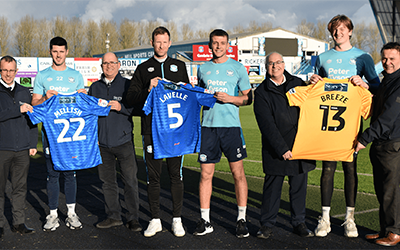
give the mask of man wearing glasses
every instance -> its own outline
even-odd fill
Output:
[[[68,67],[65,61],[68,54],[68,50],[67,41],[61,37],[53,37],[50,42],[50,54],[53,61],[52,66],[39,72],[35,78],[32,99],[32,105],[37,106],[58,93],[72,93],[75,91],[85,93],[83,76],[77,71]],[[66,226],[72,229],[81,229],[82,225],[75,211],[77,186],[76,181],[76,175],[75,171],[55,171],[52,163],[46,131],[42,128],[43,147],[46,160],[46,164],[48,173],[47,184],[47,191],[50,213],[46,218],[46,222],[42,230],[50,232],[54,231],[60,226],[57,212],[60,189],[59,177],[62,172],[64,178],[64,189],[68,211],[67,213]]]
[[[258,125],[262,135],[262,147],[263,169],[265,174],[263,190],[263,196],[261,210],[260,228],[257,234],[258,238],[267,239],[272,233],[272,229],[275,224],[280,205],[282,186],[285,176],[289,178],[290,189],[291,223],[294,229],[293,232],[303,237],[310,237],[315,236],[313,232],[309,230],[305,224],[307,180],[308,172],[315,168],[315,161],[297,160],[290,160],[292,157],[292,149],[297,131],[299,112],[299,107],[290,107],[286,93],[289,89],[299,86],[305,86],[305,83],[300,79],[291,75],[285,71],[285,64],[281,54],[273,52],[266,56],[266,65],[267,71],[266,78],[260,86],[255,90],[254,111]]]
[[[127,212],[126,217],[127,222],[126,227],[132,231],[139,232],[142,228],[138,221],[139,205],[139,201],[137,171],[137,163],[134,149],[133,136],[132,132],[133,128],[133,123],[131,118],[132,108],[127,108],[122,104],[125,100],[125,96],[130,84],[129,80],[122,77],[119,72],[120,63],[114,53],[109,52],[104,54],[101,65],[103,72],[100,80],[92,84],[89,89],[89,95],[99,98],[110,100],[109,104],[116,109],[111,111],[108,116],[100,117],[98,121],[99,129],[99,146],[103,164],[98,166],[98,170],[99,176],[103,183],[102,187],[105,200],[105,210],[108,217],[96,225],[97,228],[108,228],[122,225],[121,214],[121,206],[119,200],[119,190],[117,182],[117,178],[116,159],[117,159],[120,167],[121,177],[124,184],[124,195]]]
[[[37,139],[37,127],[33,126],[26,114],[27,111],[32,111],[31,101],[31,97],[29,89],[18,84],[14,80],[17,70],[17,64],[15,59],[10,56],[3,56],[0,61],[0,68],[1,72],[0,87],[0,239],[4,233],[4,227],[7,222],[4,214],[5,189],[9,174],[12,187],[12,195],[10,199],[12,207],[13,221],[12,231],[22,234],[28,234],[36,232],[32,229],[25,226],[25,202],[27,190],[27,179],[30,161],[29,155],[35,155],[37,151],[36,149]]]

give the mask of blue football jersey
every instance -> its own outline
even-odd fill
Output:
[[[174,157],[186,154],[195,153],[200,150],[201,127],[200,124],[200,114],[201,106],[213,107],[217,99],[205,89],[196,86],[175,84],[164,80],[160,80],[158,85],[150,93],[143,108],[146,115],[152,112],[152,134],[154,158],[157,159]]]
[[[97,166],[102,163],[98,143],[98,116],[107,116],[111,107],[107,107],[108,101],[100,99],[81,93],[75,92],[71,94],[61,94],[55,95],[41,104],[33,107],[33,112],[27,112],[34,125],[42,121],[48,137],[50,148],[51,158],[54,165],[54,169],[62,171],[85,169]]]

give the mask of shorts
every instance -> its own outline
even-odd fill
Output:
[[[243,136],[241,127],[225,127],[219,128],[201,127],[201,143],[200,152],[198,158],[198,162],[203,163],[217,163],[219,162],[223,152],[229,162],[234,162],[239,161],[247,157],[246,147]]]

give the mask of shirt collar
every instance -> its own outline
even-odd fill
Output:
[[[4,79],[0,78],[1,85],[2,83],[4,87],[5,86],[8,90],[10,87],[12,92],[13,91],[15,86],[15,81],[12,81],[14,82],[10,85],[6,84],[3,80]]]
[[[270,78],[271,81],[277,86],[279,86],[285,83],[286,82],[286,78],[284,74],[283,75],[283,80],[281,84],[279,84],[272,80],[274,79]]]

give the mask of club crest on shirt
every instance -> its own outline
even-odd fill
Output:
[[[148,70],[148,72],[154,72],[154,67],[150,67],[146,70]]]
[[[231,70],[227,70],[227,73],[226,71],[227,76],[231,76],[230,77],[234,75],[234,72]]]
[[[350,59],[349,63],[352,65],[356,65],[356,58],[351,58],[353,59]]]
[[[152,154],[153,152],[152,145],[148,145],[146,151],[147,149],[147,153]]]
[[[73,77],[68,77],[68,81],[71,83],[74,83],[75,82],[75,78]]]
[[[202,163],[203,162],[207,161],[207,155],[205,154],[201,154],[199,155],[199,159]]]
[[[174,64],[170,65],[170,70],[173,72],[177,72],[178,70],[178,69],[177,65],[172,65]]]
[[[108,101],[107,101],[103,99],[99,99],[98,102],[98,106],[105,107],[108,105]]]

